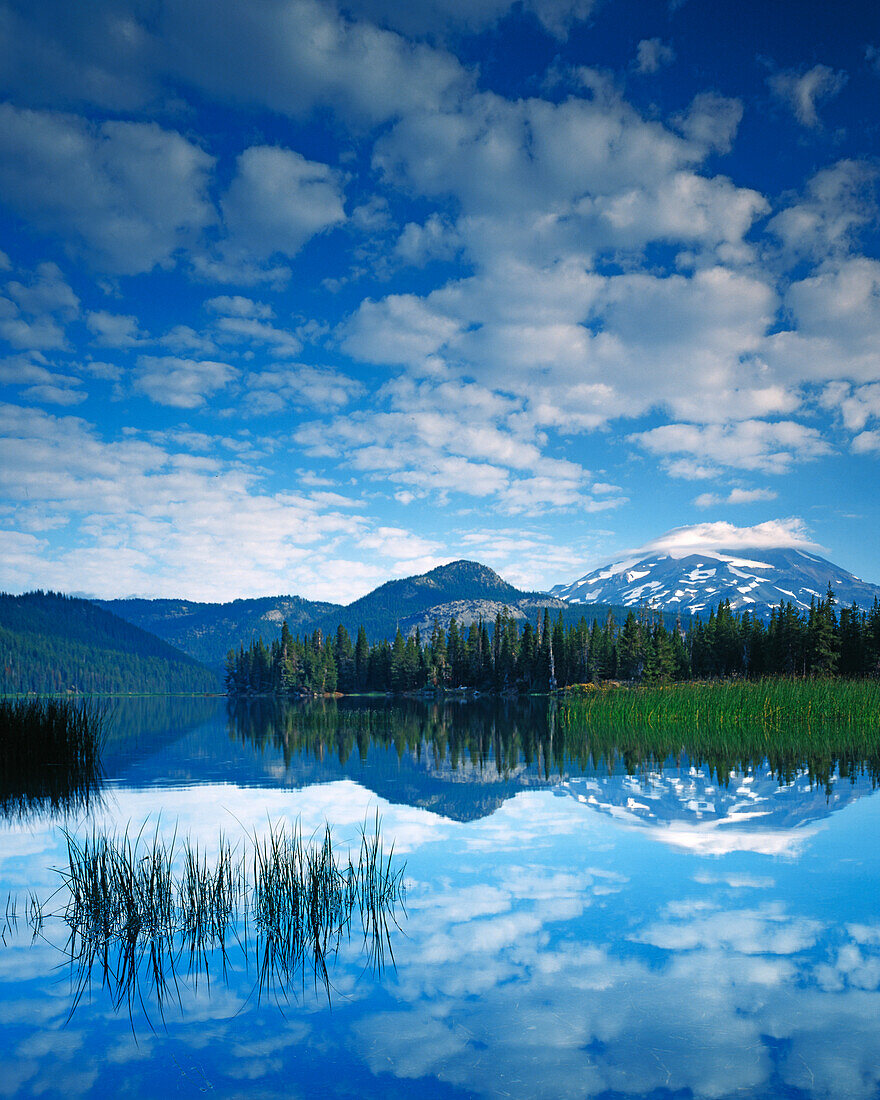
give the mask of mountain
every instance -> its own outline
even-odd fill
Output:
[[[318,627],[327,635],[335,632],[340,623],[353,635],[363,625],[371,642],[394,637],[398,626],[405,633],[410,633],[418,625],[429,630],[435,616],[445,626],[453,614],[470,622],[482,617],[491,624],[499,607],[519,608],[522,619],[528,614],[533,620],[544,606],[565,607],[563,603],[538,594],[522,591],[505,581],[489,567],[473,561],[460,560],[436,568],[424,574],[387,582],[346,607],[331,612],[315,622],[313,628]]]
[[[95,600],[96,605],[157,636],[195,659],[215,668],[221,667],[230,648],[238,649],[241,644],[247,646],[256,638],[261,638],[268,644],[279,636],[282,622],[286,619],[293,633],[308,629],[313,620],[341,609],[336,604],[306,600],[298,596],[276,596],[251,599],[240,599],[226,603],[203,603],[179,599],[129,599]]]
[[[599,604],[587,608],[544,593],[525,592],[508,583],[490,568],[477,562],[459,560],[422,574],[388,582],[347,606],[309,601],[295,595],[236,600],[228,603],[202,603],[180,599],[121,599],[92,601],[98,606],[155,635],[212,668],[222,669],[228,650],[246,646],[259,637],[268,644],[279,636],[284,619],[295,635],[321,630],[325,637],[333,636],[341,623],[353,638],[362,623],[371,642],[393,638],[399,626],[406,637],[419,628],[423,636],[429,634],[435,619],[446,630],[453,616],[464,628],[481,619],[491,627],[498,613],[505,610],[522,624],[527,618],[536,624],[548,607],[554,620],[561,613],[566,626],[576,624],[581,617],[603,623],[610,611],[621,624],[627,609]],[[669,614],[667,626],[674,625],[675,614]]]
[[[0,593],[0,693],[36,691],[122,692],[201,693],[222,690],[215,672],[156,637],[87,600],[38,591],[16,596]]]
[[[574,604],[612,603],[632,607],[647,603],[662,610],[679,609],[699,615],[729,598],[733,609],[765,616],[783,600],[808,610],[812,599],[824,597],[830,583],[839,604],[848,605],[854,603],[868,609],[880,595],[880,586],[865,582],[823,558],[796,549],[780,547],[771,549],[707,550],[674,556],[668,553],[655,553],[606,565],[569,584],[558,585],[551,589],[551,595]]]

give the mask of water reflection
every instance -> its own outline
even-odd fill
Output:
[[[330,970],[333,1004],[314,994],[314,973],[277,979],[297,1009],[280,1014],[273,1005],[272,960],[261,988],[264,957],[228,934],[223,949],[207,944],[209,973],[183,940],[174,945],[176,972],[166,985],[166,1026],[131,1039],[125,994],[115,1015],[99,955],[91,967],[91,983],[67,1026],[68,990],[55,971],[68,935],[60,922],[31,945],[27,926],[0,951],[0,1092],[13,1095],[153,1096],[157,1078],[173,1090],[209,1089],[220,1095],[410,1097],[434,1100],[510,1096],[647,1100],[822,1098],[873,1100],[880,1095],[880,846],[880,809],[873,762],[811,758],[809,747],[785,760],[741,761],[666,753],[661,739],[648,736],[625,757],[600,737],[578,744],[540,700],[527,707],[406,704],[367,703],[221,709],[200,724],[173,727],[161,749],[129,766],[120,752],[101,808],[93,809],[77,835],[157,814],[216,856],[218,825],[259,831],[268,819],[300,822],[307,835],[329,820],[356,838],[357,824],[380,809],[384,835],[407,860],[407,923],[394,937],[394,971],[374,972],[359,933],[343,937]],[[0,880],[52,889],[48,868],[63,860],[56,827],[43,820],[1,825]],[[138,987],[145,1000],[153,996],[147,968]]]
[[[718,851],[728,850],[743,833],[790,833],[780,850],[807,837],[793,834],[876,789],[880,775],[880,755],[863,757],[842,751],[836,756],[816,755],[808,738],[797,749],[779,753],[768,743],[767,755],[745,758],[726,749],[720,737],[718,750],[710,754],[676,741],[674,753],[657,730],[627,731],[627,750],[617,749],[619,735],[583,731],[556,722],[556,705],[540,698],[524,704],[508,701],[443,702],[323,701],[294,705],[261,699],[229,706],[228,735],[242,744],[256,747],[276,780],[300,786],[350,776],[393,801],[426,808],[463,822],[493,813],[520,791],[547,788],[571,797],[587,810],[607,814],[625,824],[665,830],[664,840]]]
[[[153,1010],[163,1021],[169,1000],[183,1008],[182,986],[211,988],[212,972],[226,983],[239,968],[257,974],[248,998],[287,1003],[309,984],[331,996],[334,961],[353,939],[359,942],[365,968],[375,979],[393,959],[392,930],[399,930],[403,909],[403,865],[384,852],[378,816],[371,830],[362,830],[359,852],[340,858],[328,826],[320,837],[305,838],[298,826],[270,825],[265,835],[246,838],[241,849],[221,834],[212,857],[195,842],[156,831],[145,836],[146,824],[134,835],[96,831],[79,838],[66,830],[67,864],[56,871],[60,884],[46,899],[30,890],[19,916],[18,898],[9,897],[0,933],[3,946],[27,931],[34,941],[54,945],[69,965],[72,992],[68,1023],[98,977],[115,1011],[126,1010],[134,1030],[138,1016],[153,1027]]]

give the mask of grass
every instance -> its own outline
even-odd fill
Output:
[[[87,808],[91,797],[101,786],[100,756],[111,712],[106,704],[92,701],[45,698],[35,699],[0,698],[0,813],[21,815],[46,810],[81,810]]]
[[[80,839],[67,830],[67,865],[59,869],[60,908],[29,899],[25,921],[37,936],[48,917],[59,917],[69,929],[66,952],[72,967],[74,993],[71,1016],[98,973],[118,1009],[126,1005],[133,1022],[138,1005],[148,1017],[147,1002],[154,999],[161,1016],[169,996],[180,1000],[179,976],[185,971],[195,982],[211,980],[212,960],[219,959],[225,973],[231,946],[239,947],[248,966],[256,966],[255,996],[284,999],[309,976],[330,994],[330,966],[343,943],[358,929],[369,964],[380,971],[391,952],[391,928],[397,925],[396,911],[403,903],[403,866],[396,866],[392,853],[384,854],[378,817],[372,831],[363,828],[357,858],[337,854],[329,826],[320,838],[304,838],[299,828],[271,825],[265,837],[250,836],[240,849],[221,835],[213,857],[190,840],[163,839],[157,826],[151,835],[94,832]],[[14,904],[7,903],[6,927],[11,930],[18,920]]]
[[[588,684],[570,693],[561,712],[572,722],[646,726],[679,725],[690,729],[731,727],[740,728],[760,728],[774,733],[809,730],[832,726],[880,738],[880,681],[821,679],[772,678],[761,680],[682,683],[651,687],[592,689]]]
[[[722,779],[730,771],[767,763],[785,782],[799,770],[806,770],[817,780],[829,784],[835,773],[845,777],[863,771],[880,781],[880,681],[770,679],[755,681],[688,683],[652,687],[584,689],[570,693],[559,706],[558,721],[568,748],[575,750],[578,743],[587,746],[594,761],[617,759],[632,769],[685,755],[694,762],[711,764]]]

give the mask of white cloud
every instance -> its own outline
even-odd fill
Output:
[[[669,460],[678,455],[692,456],[721,466],[764,471],[771,473],[786,473],[796,461],[801,462],[831,453],[832,449],[817,429],[792,421],[765,421],[752,419],[735,423],[703,425],[672,423],[632,435],[627,438],[653,454]]]
[[[738,527],[728,522],[712,522],[676,528],[639,547],[627,552],[627,556],[642,556],[656,552],[668,553],[675,557],[680,557],[709,550],[739,550],[787,547],[820,552],[823,548],[810,539],[804,522],[795,516],[787,519],[770,520],[750,527]]]
[[[378,479],[402,487],[410,503],[417,495],[436,494],[444,501],[451,492],[473,497],[494,497],[500,510],[515,514],[561,508],[594,512],[618,506],[623,498],[594,498],[589,491],[589,473],[576,463],[544,454],[539,437],[521,415],[521,405],[478,385],[455,382],[416,382],[403,378],[387,384],[381,393],[390,406],[384,411],[359,411],[327,423],[304,424],[293,437],[311,455],[339,460],[348,468],[363,471]]]
[[[434,212],[422,225],[411,221],[405,225],[394,247],[394,256],[403,263],[420,267],[432,260],[452,260],[462,245],[456,229]]]
[[[799,122],[806,127],[815,128],[820,125],[817,109],[818,104],[837,95],[842,89],[847,79],[847,74],[842,71],[836,72],[824,64],[818,64],[806,71],[786,70],[771,75],[768,79],[768,83],[774,94],[791,108]]]
[[[276,413],[289,406],[333,410],[343,407],[364,391],[361,384],[337,371],[300,364],[295,364],[288,367],[271,370],[249,372],[245,382],[248,392],[244,401],[244,408],[248,413],[259,415]]]
[[[238,369],[225,363],[212,361],[202,361],[166,356],[140,356],[133,384],[136,391],[146,394],[154,403],[185,409],[197,408],[205,404],[208,397],[225,388],[238,377]]]
[[[667,44],[663,43],[658,36],[650,39],[643,39],[638,43],[635,67],[637,72],[644,74],[651,74],[656,72],[661,68],[672,63],[675,59],[675,51]]]
[[[820,170],[808,182],[803,197],[774,216],[768,223],[768,229],[781,240],[788,258],[794,260],[802,256],[816,260],[849,252],[857,229],[872,223],[877,216],[876,188],[878,173],[876,167],[860,161],[843,160],[830,167]]]
[[[86,318],[87,326],[94,335],[94,343],[100,347],[131,348],[142,342],[144,335],[140,330],[136,316],[115,314],[102,310],[89,312]]]
[[[70,416],[55,417],[35,409],[0,405],[0,491],[24,523],[37,509],[44,526],[66,521],[77,538],[57,544],[14,532],[6,539],[10,554],[0,554],[0,587],[43,587],[86,590],[108,597],[135,592],[150,596],[183,594],[199,600],[292,591],[315,598],[353,599],[377,585],[393,566],[393,544],[384,547],[390,558],[365,564],[360,554],[340,554],[339,540],[360,537],[368,531],[367,521],[323,499],[291,491],[271,493],[260,491],[257,474],[236,458],[229,464],[213,457],[169,450],[136,437],[107,442],[99,438],[87,421]]]
[[[733,488],[725,497],[715,493],[704,493],[695,498],[694,503],[697,507],[706,508],[727,505],[740,505],[773,500],[778,497],[778,492],[767,489],[751,489]]]
[[[415,109],[438,105],[466,84],[467,78],[458,62],[452,56],[373,25],[344,18],[330,5],[311,0],[272,0],[263,4],[242,6],[235,0],[186,0],[163,9],[158,28],[163,41],[163,63],[180,78],[219,99],[267,108],[287,115],[306,116],[319,104],[328,104],[350,118],[375,123]]]
[[[839,412],[844,426],[851,431],[858,431],[864,428],[869,420],[880,418],[880,382],[854,387],[844,382],[833,382],[826,386],[819,399],[821,405],[828,410]]]
[[[271,320],[274,316],[274,312],[270,306],[240,295],[224,295],[210,298],[204,303],[206,308],[217,314],[262,321]]]
[[[876,430],[862,432],[855,436],[852,441],[851,446],[854,453],[861,454],[869,454],[880,453],[880,431]]]
[[[16,355],[0,361],[0,385],[16,385],[29,387],[22,392],[25,399],[46,403],[65,405],[75,405],[86,399],[87,395],[81,387],[81,381],[78,377],[64,374],[51,370],[48,360],[39,351],[28,355]]]
[[[420,35],[429,34],[442,36],[449,32],[478,32],[489,28],[510,11],[514,5],[513,0],[424,0],[417,4],[401,4],[394,0],[354,0],[351,9],[365,15],[384,26],[390,27],[405,34]],[[565,38],[573,25],[587,19],[595,8],[595,0],[524,0],[523,9],[533,14],[548,33],[560,39]]]
[[[55,314],[67,321],[75,318],[79,312],[79,300],[65,279],[59,267],[52,262],[44,262],[37,265],[33,273],[25,276],[27,282],[11,281],[6,284],[6,292],[17,304],[23,313],[33,316],[44,314]]]
[[[658,922],[641,930],[632,938],[664,949],[681,951],[703,948],[731,950],[744,955],[762,954],[790,954],[804,950],[814,944],[822,927],[820,922],[804,918],[793,919],[777,904],[768,904],[757,909],[745,910],[729,910],[674,923]]]
[[[344,220],[341,178],[326,165],[307,160],[296,151],[272,146],[255,146],[246,150],[238,157],[235,175],[221,204],[228,236],[221,247],[227,261],[264,262],[277,253],[289,257],[295,256],[312,236]]]
[[[880,262],[864,257],[853,258],[826,263],[815,273],[792,284],[785,294],[785,305],[792,327],[767,338],[763,350],[764,357],[779,378],[806,381],[822,382],[844,378],[860,382],[880,381],[880,362],[876,350],[877,333],[880,329]]]
[[[71,115],[17,109],[8,103],[0,106],[0,197],[15,211],[45,231],[60,233],[68,243],[78,242],[98,264],[121,275],[148,271],[158,264],[169,262],[178,248],[187,243],[215,217],[206,195],[207,176],[214,159],[176,132],[163,130],[157,124],[114,121],[92,124]]]
[[[723,153],[730,151],[743,114],[743,107],[741,101],[711,92],[697,93],[687,111],[674,117],[673,122],[677,129],[690,140],[707,150],[713,150]]]

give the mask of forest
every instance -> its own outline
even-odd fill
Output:
[[[88,693],[215,692],[221,687],[215,673],[160,640],[87,601],[51,592],[36,591],[22,595],[0,594],[0,693]]]
[[[541,622],[520,622],[503,612],[492,623],[474,622],[464,631],[453,618],[447,631],[435,623],[429,637],[423,639],[418,630],[405,639],[399,629],[393,641],[370,644],[362,625],[354,642],[345,626],[338,626],[335,636],[324,638],[320,630],[304,637],[294,637],[284,622],[280,638],[267,645],[261,639],[226,656],[226,683],[229,694],[311,695],[468,689],[503,694],[551,691],[576,684],[612,680],[657,683],[713,678],[785,676],[871,676],[880,672],[880,602],[866,612],[854,605],[839,609],[831,589],[804,612],[788,601],[773,609],[767,621],[748,612],[735,613],[725,601],[706,618],[668,629],[662,616],[648,607],[629,612],[621,627],[610,613],[603,625],[585,620],[566,626],[561,615],[554,622],[546,608]]]

